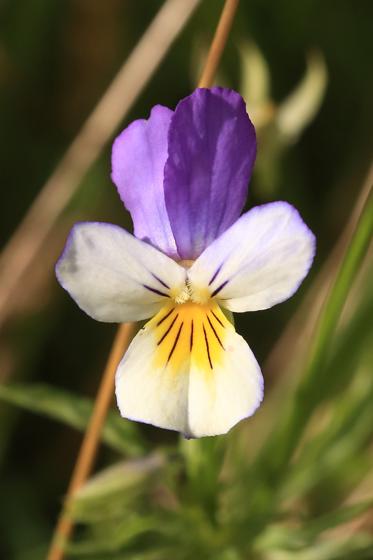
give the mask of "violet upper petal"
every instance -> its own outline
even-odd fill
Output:
[[[116,139],[113,145],[112,156],[112,179],[117,187],[121,199],[131,214],[134,226],[134,233],[136,237],[148,242],[173,258],[178,257],[175,243],[167,213],[164,199],[163,180],[164,167],[167,157],[168,131],[170,122],[173,112],[167,108],[159,105],[154,107],[148,120],[137,120],[130,124]]]
[[[240,95],[232,90],[217,87],[210,89],[198,89],[191,95],[182,100],[177,106],[169,127],[168,148],[169,153],[164,172],[164,187],[166,207],[179,255],[183,259],[195,259],[209,244],[229,227],[239,217],[247,196],[248,185],[256,154],[256,142],[255,129],[247,114],[244,101]]]

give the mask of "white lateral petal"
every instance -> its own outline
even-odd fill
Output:
[[[188,303],[164,308],[136,336],[118,368],[116,379],[116,393],[118,405],[123,417],[178,431],[189,437],[211,436],[225,433],[243,418],[252,415],[261,402],[263,394],[263,381],[259,366],[244,339],[235,332],[233,327],[216,304],[209,306]]]
[[[120,227],[110,223],[77,223],[71,231],[63,253],[56,266],[56,274],[59,281],[81,308],[94,319],[111,322],[124,322],[144,319],[156,313],[168,300],[172,289],[181,290],[185,284],[185,270],[174,261],[153,247],[137,239]]]
[[[275,202],[256,207],[245,214],[205,250],[187,272],[192,291],[200,292],[207,288],[212,297],[216,297],[221,305],[234,312],[252,311],[269,308],[293,295],[308,272],[315,254],[315,237],[302,220],[298,212],[286,202]]]

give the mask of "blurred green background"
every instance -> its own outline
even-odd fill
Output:
[[[253,349],[267,376],[267,402],[254,418],[235,428],[229,435],[198,442],[179,441],[178,435],[120,420],[114,410],[96,470],[122,463],[82,492],[73,512],[80,524],[68,558],[107,559],[214,558],[228,560],[255,558],[269,560],[296,559],[373,558],[371,500],[373,496],[371,469],[373,419],[371,263],[368,256],[357,270],[336,335],[327,344],[329,350],[320,370],[305,383],[310,398],[293,388],[307,376],[307,352],[315,334],[307,338],[302,329],[312,312],[313,301],[303,305],[295,335],[277,356],[267,359],[285,327],[302,303],[348,220],[372,158],[373,138],[372,1],[251,0],[242,2],[216,80],[243,93],[259,133],[258,164],[251,183],[248,206],[282,198],[294,204],[318,238],[317,259],[310,275],[293,299],[268,311],[236,317],[236,327]],[[0,381],[17,385],[13,393],[0,390],[0,557],[9,560],[38,560],[44,556],[82,437],[71,425],[84,426],[90,404],[80,398],[94,396],[116,327],[93,321],[82,313],[55,281],[53,267],[71,225],[78,219],[109,221],[131,228],[131,223],[110,180],[110,144],[85,179],[26,278],[0,336]],[[157,0],[2,0],[0,7],[0,160],[2,191],[0,237],[4,245],[92,109],[162,4]],[[223,2],[203,0],[122,124],[146,117],[157,102],[172,108],[195,87]],[[268,448],[272,433],[300,394],[301,430],[292,460],[276,460],[284,449]],[[300,341],[303,350],[294,353]],[[32,414],[31,409],[50,414]]]

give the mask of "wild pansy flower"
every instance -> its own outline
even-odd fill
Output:
[[[123,417],[178,431],[189,437],[200,437],[225,433],[240,420],[253,414],[263,398],[263,380],[260,368],[250,348],[225,315],[222,308],[235,312],[262,310],[288,299],[297,289],[309,270],[314,255],[315,239],[296,210],[286,202],[275,202],[256,207],[241,216],[256,153],[255,131],[240,95],[231,90],[216,87],[211,89],[198,89],[178,104],[175,111],[159,105],[153,107],[149,120],[138,120],[129,125],[115,140],[112,158],[112,178],[126,207],[130,211],[134,225],[134,237],[118,226],[104,223],[79,223],[74,226],[56,268],[58,280],[82,309],[94,319],[112,322],[138,321],[152,317],[135,337],[117,369],[116,394],[119,408]]]

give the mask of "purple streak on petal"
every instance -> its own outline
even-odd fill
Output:
[[[255,130],[247,114],[244,101],[240,95],[231,90],[216,87],[211,89],[199,89],[179,103],[171,120],[168,141],[169,153],[164,172],[164,187],[166,206],[179,255],[184,259],[195,259],[209,244],[229,227],[239,217],[245,202],[249,182],[256,154],[256,143]]]
[[[212,292],[211,297],[215,297],[229,282],[229,278],[228,280],[226,280],[222,283]]]
[[[217,277],[222,268],[223,264],[224,263],[221,263],[216,270],[210,280],[208,284],[209,287],[214,281]]]
[[[164,166],[167,158],[169,125],[173,112],[165,107],[158,105],[152,108],[149,120],[138,120],[129,125],[116,139],[113,145],[112,158],[112,180],[116,185],[121,199],[131,214],[134,226],[134,233],[136,237],[148,242],[173,258],[178,257],[175,243],[167,213],[164,199],[163,180]]]

